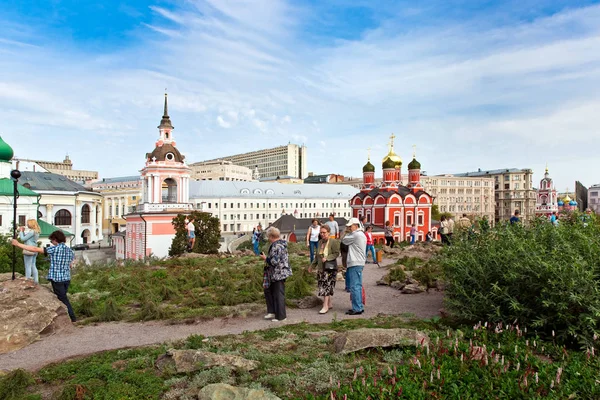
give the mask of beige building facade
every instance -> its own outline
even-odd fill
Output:
[[[253,181],[253,170],[247,167],[237,165],[230,161],[224,160],[215,160],[213,161],[198,162],[190,165],[191,171],[191,179],[196,180],[234,181]]]
[[[14,159],[13,161],[20,163],[23,162],[27,164],[32,162],[33,166],[31,169],[22,169],[25,170],[29,170],[33,172],[47,172],[58,174],[63,176],[75,182],[79,183],[92,181],[98,179],[98,171],[76,170],[73,169],[73,164],[68,155],[65,158],[62,162],[36,160],[22,159]],[[38,166],[43,168],[43,170],[38,169],[36,171],[35,164]]]
[[[220,159],[230,161],[234,164],[250,168],[253,172],[256,167],[261,178],[290,177],[300,179],[304,179],[307,175],[307,170],[306,166],[307,160],[307,151],[306,146],[293,144],[290,144],[273,148],[260,150],[231,156],[223,157]],[[203,161],[206,162],[220,160],[218,159]]]
[[[459,174],[453,176],[468,178],[491,177],[494,181],[494,196],[496,205],[495,214],[495,221],[502,221],[509,220],[516,210],[519,210],[522,220],[529,220],[535,218],[535,212],[537,192],[533,187],[533,171],[530,169],[522,169],[513,168],[509,169],[501,169],[484,171],[478,170],[478,171]]]
[[[142,180],[140,176],[129,176],[127,177],[106,178],[92,183],[91,187],[93,191],[102,195],[102,203],[103,211],[102,230],[105,235],[113,234],[124,229],[126,225],[126,221],[123,216],[136,211],[142,199]]]
[[[588,207],[592,210],[597,214],[600,214],[600,184],[595,184],[588,188]]]

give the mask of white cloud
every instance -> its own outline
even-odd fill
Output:
[[[217,118],[217,123],[223,128],[230,128],[231,126],[231,124],[225,121],[222,116],[219,115]]]

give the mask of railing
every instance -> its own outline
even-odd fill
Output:
[[[159,204],[151,203],[153,204],[148,203],[144,203],[138,207],[139,212],[158,212],[166,210],[192,210],[192,204],[176,203],[163,203]]]
[[[177,203],[177,197],[176,195],[173,195],[169,196],[162,196],[162,203]]]

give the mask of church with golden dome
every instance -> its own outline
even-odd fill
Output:
[[[383,158],[382,163],[383,180],[378,186],[375,182],[375,166],[371,163],[370,158],[363,168],[363,183],[360,192],[353,197],[350,202],[352,208],[353,216],[358,218],[365,216],[368,224],[381,228],[383,228],[388,220],[393,228],[395,240],[400,241],[409,240],[411,227],[414,223],[417,230],[417,240],[425,240],[427,233],[432,231],[431,210],[433,199],[431,195],[424,191],[420,181],[421,171],[421,165],[416,159],[416,155],[413,151],[413,159],[408,165],[408,182],[402,182],[402,159],[394,152],[394,143],[395,135],[391,134],[387,155]],[[378,242],[383,243],[383,231],[375,230],[373,234]]]

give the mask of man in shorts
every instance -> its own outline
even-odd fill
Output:
[[[186,227],[188,234],[188,251],[192,251],[194,247],[195,241],[195,230],[194,219],[190,217],[189,221]]]

